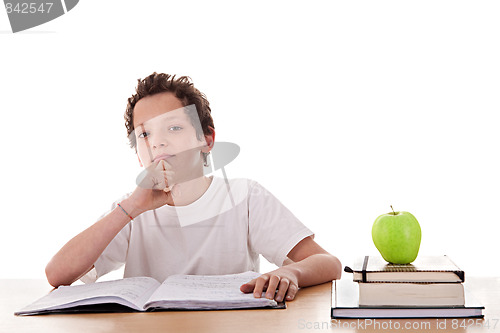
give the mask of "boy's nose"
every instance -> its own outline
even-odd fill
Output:
[[[166,137],[166,135],[156,135],[153,137],[151,137],[151,141],[150,142],[153,148],[158,148],[163,147],[168,145],[168,141]]]
[[[157,148],[166,146],[166,143],[164,142],[161,142],[153,144],[153,148]]]

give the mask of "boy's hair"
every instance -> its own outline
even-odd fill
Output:
[[[194,87],[190,77],[182,76],[176,79],[174,75],[167,74],[155,72],[144,79],[138,79],[138,84],[136,88],[136,93],[129,98],[124,118],[128,137],[131,148],[136,148],[136,140],[135,135],[130,135],[134,130],[134,108],[138,101],[144,97],[164,92],[172,92],[182,103],[185,107],[189,105],[195,105],[197,113],[189,112],[190,108],[185,109],[187,114],[196,130],[197,140],[202,140],[204,136],[212,134],[210,127],[214,130],[214,125],[208,100],[204,94]]]

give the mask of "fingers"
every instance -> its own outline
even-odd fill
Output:
[[[286,298],[287,301],[292,301],[295,297],[297,293],[298,289],[298,286],[294,284],[290,284],[288,288],[288,290]]]
[[[280,281],[280,277],[276,275],[272,275],[269,281],[269,284],[267,288],[266,294],[266,298],[270,299],[274,299],[276,290]]]
[[[256,279],[251,280],[251,281],[240,286],[240,291],[244,293],[249,293],[253,291],[255,286],[255,283]]]
[[[171,164],[169,163],[165,160],[159,160],[154,163],[155,164],[154,169],[159,170],[171,170],[172,168]]]
[[[269,299],[274,299],[278,302],[282,302],[284,300],[290,301],[294,299],[298,290],[298,286],[294,283],[291,283],[290,279],[286,277],[281,278],[279,275],[272,275],[264,274],[253,280],[249,282],[240,286],[240,291],[246,293],[250,293],[253,289],[253,294],[255,298],[261,298],[263,293],[265,292],[265,297]]]
[[[254,297],[259,298],[261,299],[264,288],[269,280],[269,276],[265,274],[260,276],[256,279],[253,295],[254,293]]]
[[[286,293],[289,288],[290,282],[287,278],[283,278],[280,280],[279,287],[279,288],[275,298],[277,302],[279,302],[283,301],[284,298]]]
[[[165,192],[171,191],[171,187],[174,183],[174,175],[175,173],[172,167],[167,161],[163,160],[159,160],[149,166],[140,173],[136,181],[137,185],[141,187],[147,189],[160,190],[169,189]]]
[[[154,172],[152,173],[153,181],[153,189],[159,189],[165,191],[166,193],[171,191],[173,186],[173,180],[174,172],[171,165],[165,160],[160,160],[154,168]]]

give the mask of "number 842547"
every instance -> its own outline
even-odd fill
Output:
[[[50,13],[50,11],[54,3],[46,3],[6,3],[5,5],[7,13],[8,14],[14,13],[25,14],[46,13]]]
[[[464,329],[477,327],[478,328],[492,329],[493,330],[500,326],[497,324],[499,323],[499,319],[474,319],[470,318],[468,319],[454,319],[451,321],[451,325],[452,329],[457,329],[461,328]]]

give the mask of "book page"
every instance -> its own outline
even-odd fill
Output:
[[[368,256],[357,258],[351,270],[353,274],[353,281],[363,281],[363,274],[362,270],[366,262],[366,278],[365,282],[455,282],[465,282],[465,277],[464,273],[447,255],[439,255],[437,256],[419,256],[412,263],[406,264],[394,264],[386,262],[381,256]],[[350,268],[346,266],[348,272]]]
[[[62,309],[80,305],[99,304],[112,302],[128,306],[136,310],[142,311],[144,304],[154,291],[154,290],[160,286],[159,282],[152,278],[146,277],[136,277],[110,281],[100,282],[82,285],[72,286],[61,286],[47,295],[17,312],[17,314],[22,314],[47,310]]]
[[[240,291],[239,287],[262,274],[249,271],[244,273],[225,275],[174,275],[167,278],[164,282],[154,293],[146,304],[146,307],[181,308],[192,309],[215,309],[238,308],[261,307],[269,306],[273,307],[278,305],[276,301],[264,298],[255,298],[252,293],[246,294]]]
[[[411,264],[394,264],[386,262],[381,256],[369,256],[369,259],[366,271],[373,272],[383,271],[392,272],[408,272],[431,271],[457,271],[461,270],[451,261],[449,257],[445,255],[433,256],[428,256],[420,255]],[[356,265],[356,271],[362,271],[362,259],[359,259]]]

